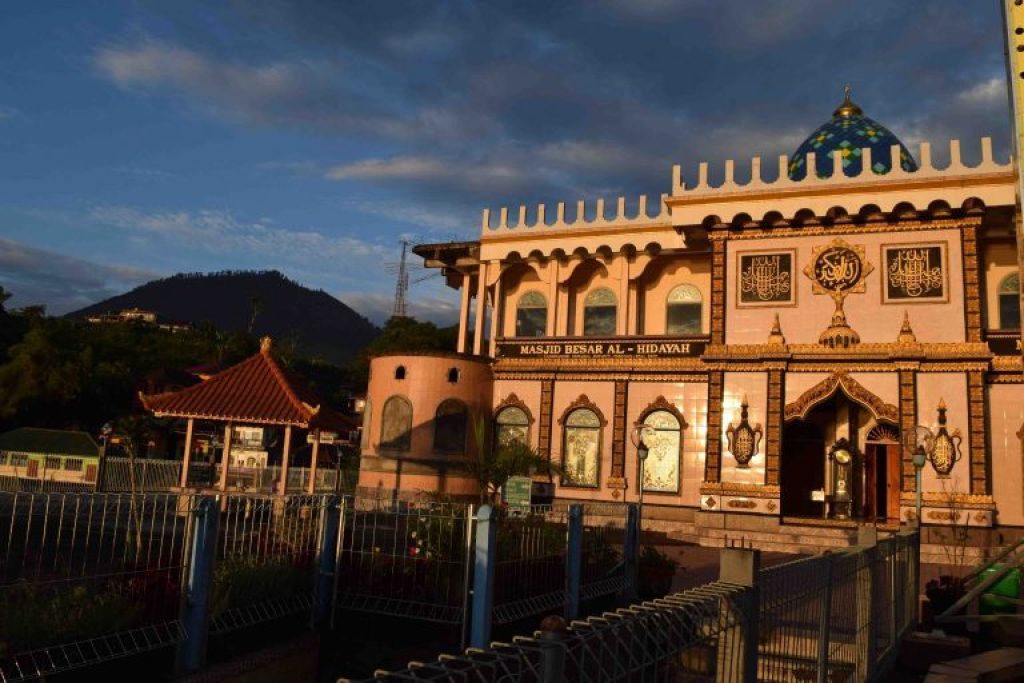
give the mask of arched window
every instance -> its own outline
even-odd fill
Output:
[[[577,408],[569,413],[564,421],[563,465],[562,482],[566,485],[590,487],[597,487],[599,482],[602,418],[590,408]]]
[[[648,456],[642,465],[642,480],[644,490],[676,493],[679,489],[679,467],[681,451],[681,424],[679,418],[669,410],[655,410],[648,413],[643,420],[643,424],[652,428],[644,431],[644,442],[648,449]]]
[[[614,292],[607,288],[599,288],[592,291],[586,296],[584,306],[583,336],[610,336],[615,334],[616,326],[617,301]]]
[[[381,425],[380,448],[399,451],[408,451],[410,447],[412,423],[412,403],[404,397],[395,395],[388,398],[384,404],[382,412]]]
[[[519,298],[516,311],[515,333],[517,337],[543,337],[546,333],[547,311],[547,302],[545,296],[537,291],[528,291]]]
[[[495,420],[496,426],[496,443],[503,444],[513,441],[518,441],[524,444],[528,443],[528,432],[530,421],[529,417],[523,409],[517,406],[509,406],[500,410]]]
[[[998,292],[999,324],[999,329],[1012,330],[1020,329],[1021,325],[1020,314],[1020,279],[1018,273],[1013,273],[1003,278],[999,285]]]
[[[698,288],[689,284],[681,284],[670,291],[667,300],[666,327],[666,334],[673,335],[697,335],[701,334],[702,298]]]
[[[394,378],[397,380],[404,380],[406,376],[406,368],[401,365],[396,367],[394,374]]]
[[[438,407],[435,415],[433,447],[435,451],[461,454],[465,452],[467,429],[468,412],[466,406],[462,401],[455,399],[445,399]]]

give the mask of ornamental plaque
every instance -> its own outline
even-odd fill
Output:
[[[796,291],[793,280],[795,252],[791,250],[767,252],[741,252],[737,255],[739,279],[737,287],[738,297],[737,303],[739,307],[793,305]]]
[[[846,296],[851,293],[864,293],[866,289],[866,277],[874,270],[874,266],[865,260],[865,249],[863,245],[850,245],[841,238],[837,238],[827,245],[821,245],[813,248],[811,261],[804,269],[805,275],[811,280],[813,293],[818,295],[827,294],[835,301],[835,309],[830,326],[820,335],[819,342],[823,345],[832,348],[845,348],[860,342],[860,337],[847,323],[843,306]]]
[[[882,260],[885,266],[884,285],[882,291],[883,303],[944,302],[948,300],[948,289],[946,285],[946,259],[944,243],[931,244],[905,245],[886,245],[882,247]]]

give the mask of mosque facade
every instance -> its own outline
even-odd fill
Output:
[[[833,116],[769,172],[754,158],[739,182],[734,162],[727,161],[712,183],[706,163],[691,180],[674,167],[669,192],[654,201],[578,204],[571,218],[564,204],[484,214],[478,241],[419,245],[413,250],[462,294],[457,354],[388,355],[373,359],[363,433],[362,488],[474,495],[477,486],[462,464],[475,453],[474,424],[486,422],[493,439],[524,440],[560,466],[550,485],[559,500],[643,503],[645,524],[710,546],[741,538],[765,547],[798,549],[843,542],[855,524],[872,523],[889,530],[912,524],[967,528],[979,546],[1024,524],[1024,403],[1014,169],[995,159],[987,137],[964,151],[955,139],[940,164],[924,142],[915,157],[890,131],[864,114],[848,94]],[[922,480],[918,520],[917,476]]]

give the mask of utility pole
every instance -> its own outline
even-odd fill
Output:
[[[1001,0],[1004,24],[1004,41],[1009,89],[1013,159],[1016,176],[1016,209],[1014,213],[1014,231],[1016,238],[1019,283],[1018,288],[1018,297],[1021,310],[1024,314],[1024,221],[1021,214],[1021,203],[1024,198],[1024,58],[1024,2],[1020,0]],[[1024,315],[1020,318],[1024,322]]]
[[[405,240],[401,240],[401,255],[398,272],[396,286],[394,305],[392,317],[397,318],[402,318],[407,317],[406,306],[406,295],[409,285],[409,278],[406,265],[406,253],[409,242]]]

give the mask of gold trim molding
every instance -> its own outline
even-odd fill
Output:
[[[784,411],[784,420],[804,419],[813,407],[832,397],[840,389],[851,399],[866,406],[876,420],[885,421],[895,425],[899,425],[899,411],[896,406],[887,404],[874,394],[866,389],[844,370],[840,370],[806,391],[793,402],[786,405]]]

